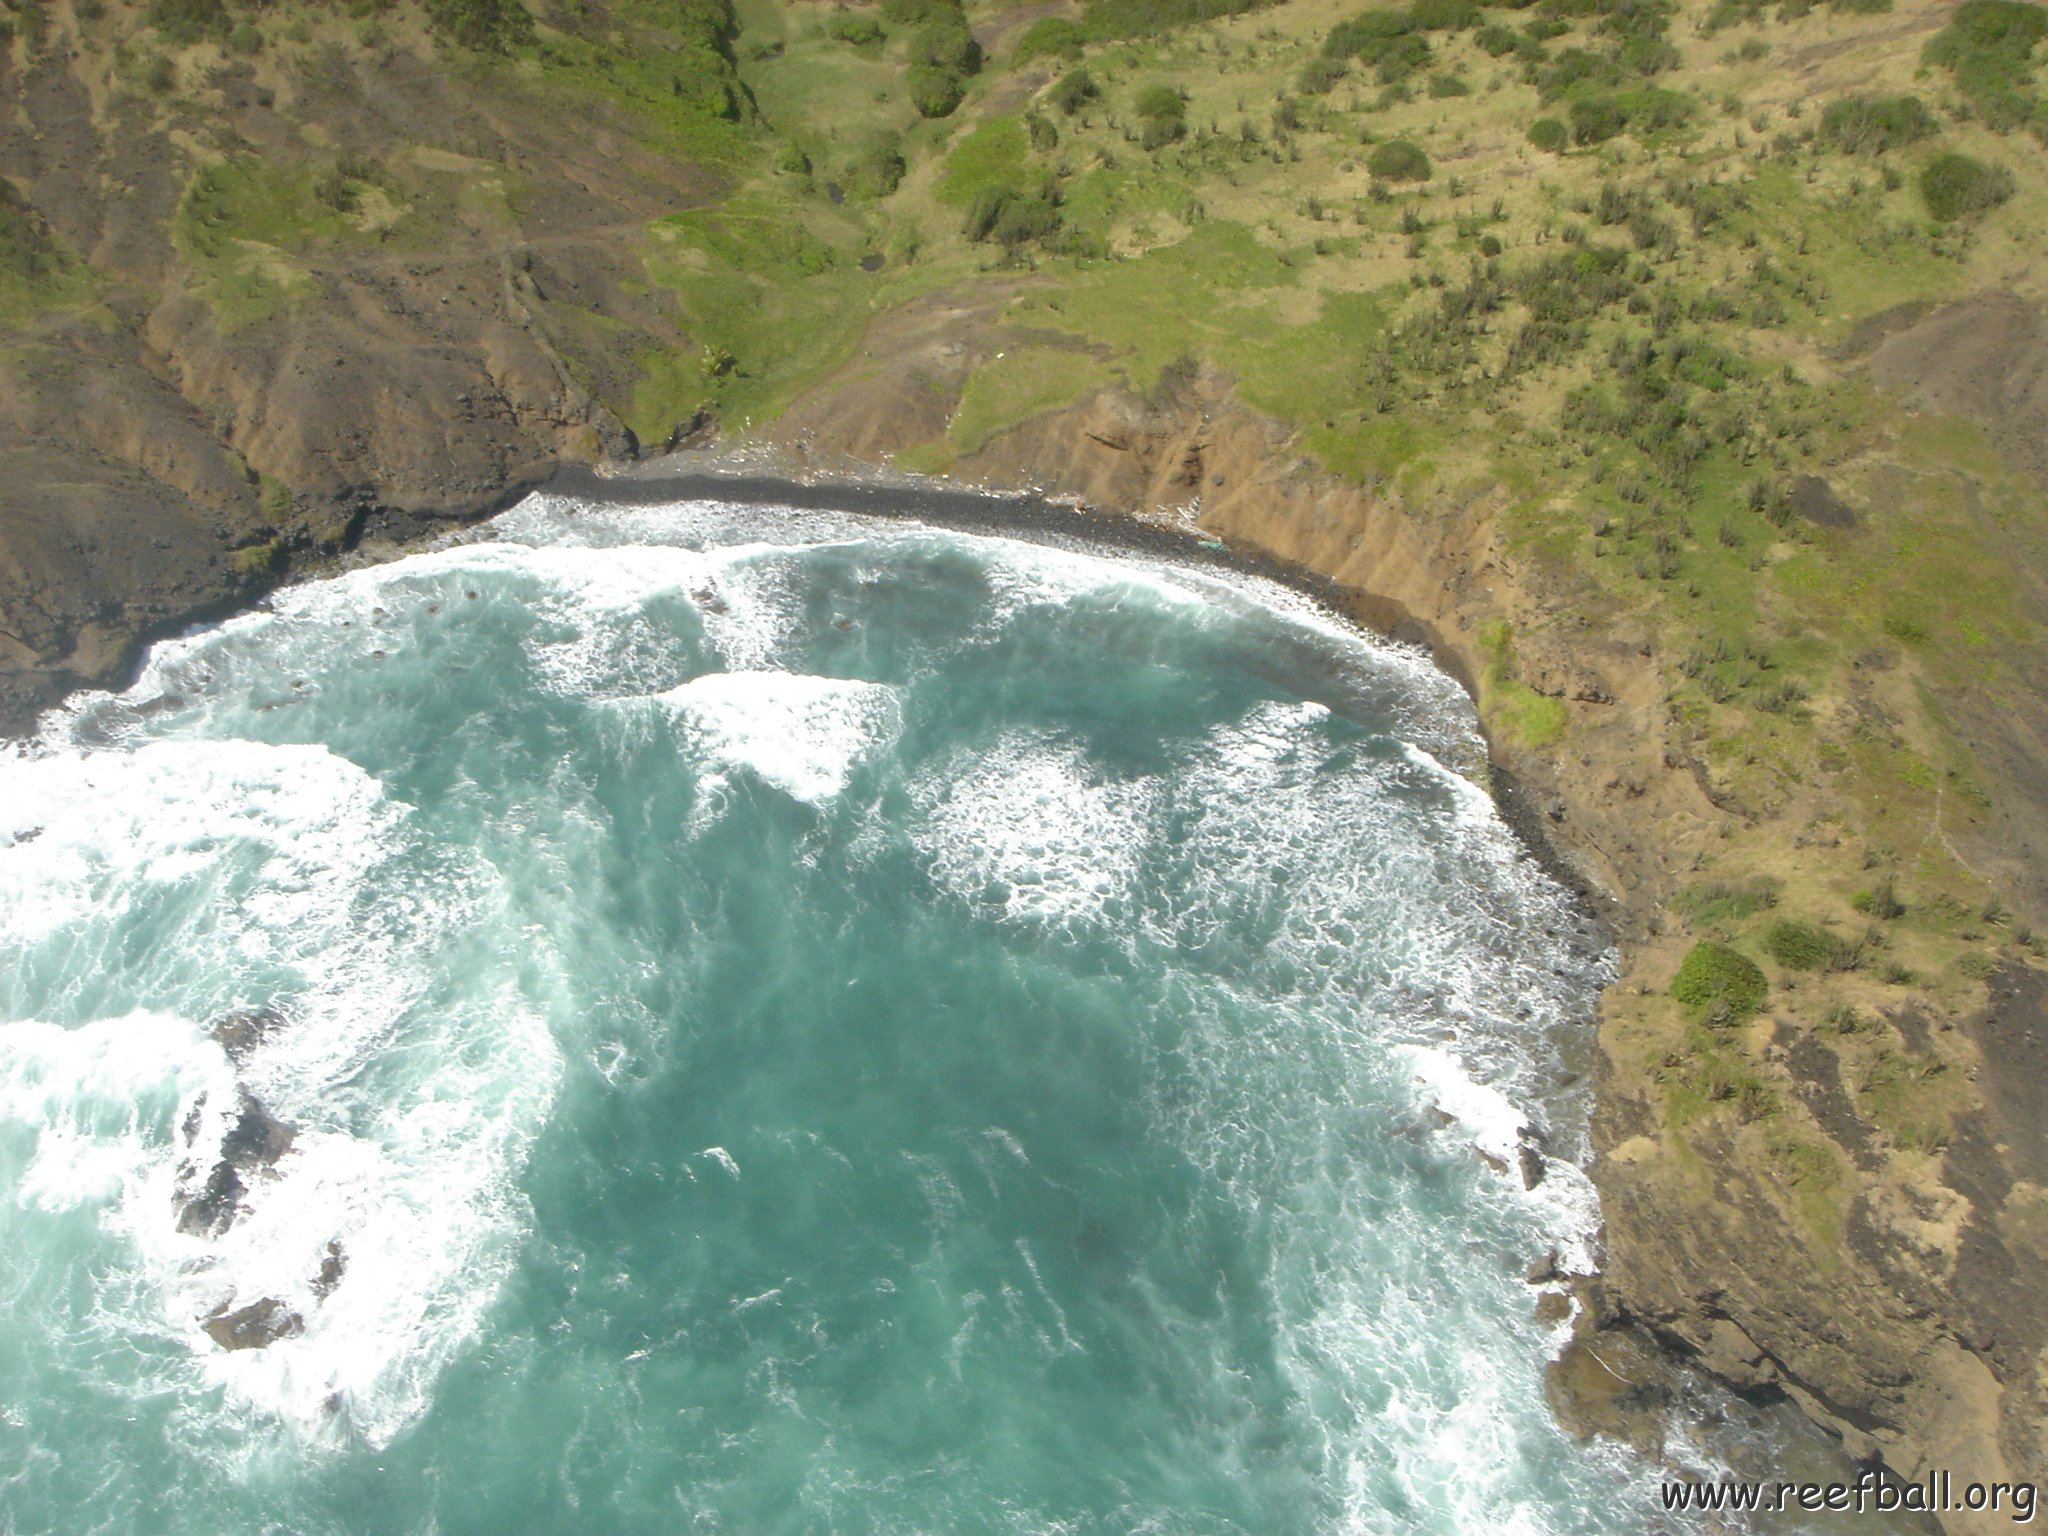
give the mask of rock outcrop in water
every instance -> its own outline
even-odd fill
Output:
[[[238,1308],[230,1309],[224,1305],[208,1315],[202,1324],[206,1333],[224,1349],[231,1351],[265,1347],[303,1332],[303,1318],[277,1298],[265,1298]]]
[[[274,1117],[247,1089],[240,1089],[236,1109],[229,1114],[215,1160],[208,1168],[201,1159],[189,1161],[181,1167],[179,1183],[173,1198],[179,1230],[195,1236],[217,1237],[229,1229],[241,1213],[251,1179],[268,1175],[294,1144],[295,1131]],[[202,1094],[184,1119],[183,1134],[188,1149],[195,1144],[205,1117],[206,1096]]]
[[[266,1005],[255,1009],[235,1011],[219,1017],[209,1028],[209,1034],[225,1051],[237,1067],[244,1065],[250,1056],[273,1035],[288,1024],[286,1016],[275,1008]]]

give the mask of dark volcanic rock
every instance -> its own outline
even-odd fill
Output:
[[[232,1060],[239,1066],[272,1034],[289,1022],[284,1015],[272,1007],[265,1006],[251,1010],[240,1010],[226,1014],[215,1020],[208,1030],[211,1037],[222,1046]]]
[[[346,1256],[338,1240],[330,1240],[326,1246],[326,1252],[311,1284],[316,1296],[323,1300],[333,1291],[345,1274],[347,1266]]]
[[[217,1159],[198,1185],[199,1162],[186,1163],[173,1198],[180,1230],[192,1235],[215,1237],[226,1231],[237,1218],[248,1190],[247,1177],[272,1170],[293,1144],[296,1132],[272,1116],[254,1096],[242,1089],[237,1107],[222,1137]],[[189,1146],[196,1137],[203,1117],[203,1094],[186,1118],[182,1131]]]
[[[230,1351],[265,1347],[303,1332],[303,1318],[277,1298],[265,1298],[241,1308],[230,1310],[224,1304],[206,1317],[203,1324],[205,1331],[223,1348]]]

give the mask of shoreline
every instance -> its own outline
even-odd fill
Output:
[[[1605,859],[1576,820],[1559,815],[1554,791],[1527,782],[1483,723],[1470,656],[1404,604],[1216,531],[1145,516],[1143,509],[1090,510],[1040,490],[936,482],[858,463],[794,466],[773,446],[736,452],[693,451],[634,462],[609,475],[580,462],[559,462],[544,476],[521,477],[467,511],[413,513],[380,507],[363,517],[360,540],[342,554],[307,560],[260,586],[226,594],[188,614],[135,635],[116,674],[74,686],[118,690],[133,684],[153,643],[258,607],[280,588],[402,558],[433,538],[463,536],[533,494],[554,494],[627,505],[651,505],[693,497],[900,518],[990,535],[1078,545],[1113,555],[1156,556],[1184,566],[1239,572],[1272,581],[1370,634],[1418,649],[1467,694],[1484,754],[1489,797],[1520,845],[1559,886],[1627,973],[1631,953],[1646,942],[1633,899],[1605,888],[1572,855]],[[1542,1386],[1554,1416],[1573,1436],[1616,1439],[1654,1464],[1677,1467],[1662,1455],[1670,1415],[1691,1400],[1693,1380],[1711,1382],[1746,1414],[1777,1417],[1779,1438],[1812,1436],[1795,1450],[1808,1463],[1854,1465],[1831,1422],[1804,1399],[1729,1377],[1684,1339],[1635,1312],[1610,1283],[1615,1264],[1604,1197],[1596,1271],[1586,1275],[1557,1275],[1578,1301],[1573,1333]],[[1587,1021],[1587,1045],[1594,1062],[1588,1102],[1592,1149],[1589,1177],[1608,1151],[1600,1129],[1612,1082],[1603,1060],[1604,1001]],[[1638,1382],[1623,1382],[1589,1345],[1596,1340],[1609,1355],[1619,1347]],[[31,739],[42,708],[22,723],[0,720],[0,738]],[[1738,1450],[1764,1421],[1724,1426]]]
[[[809,472],[730,459],[677,466],[678,454],[640,461],[617,474],[603,475],[583,464],[565,463],[533,492],[580,496],[627,505],[650,505],[693,496],[933,522],[966,531],[1050,541],[1064,539],[1114,552],[1169,556],[1180,563],[1232,570],[1275,582],[1377,637],[1424,652],[1431,664],[1454,681],[1474,705],[1476,730],[1485,749],[1489,794],[1509,828],[1550,877],[1565,888],[1611,943],[1619,944],[1608,901],[1567,854],[1530,788],[1511,770],[1478,717],[1478,685],[1464,656],[1398,600],[1355,587],[1225,536],[1144,518],[1131,510],[1088,510],[1034,489],[974,488],[852,464]]]

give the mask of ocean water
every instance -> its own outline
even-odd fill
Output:
[[[1531,1258],[1589,1262],[1598,1206],[1584,1174],[1587,1030],[1607,951],[1458,768],[1481,758],[1469,706],[1448,678],[1254,577],[891,521],[714,503],[611,508],[535,497],[480,539],[278,593],[263,609],[158,647],[128,692],[78,696],[0,763],[0,1530],[129,1533],[1032,1533],[1639,1532],[1656,1519],[1654,1469],[1557,1429],[1540,1386],[1559,1331],[1532,1322]],[[180,1219],[215,1164],[241,1154],[241,1188],[206,1220]],[[269,1346],[225,1349],[207,1327],[254,1307],[277,1326]],[[1552,1154],[1535,1189],[1514,1170],[1531,1132]],[[250,1124],[275,1130],[268,1154],[247,1158]],[[268,1009],[239,1039],[214,1025]]]

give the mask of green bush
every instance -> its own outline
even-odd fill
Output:
[[[1011,62],[1016,65],[1041,56],[1078,57],[1083,41],[1081,30],[1073,20],[1057,16],[1040,18],[1027,27],[1012,51]]]
[[[1880,879],[1870,887],[1856,892],[1851,899],[1852,906],[1858,911],[1886,920],[1894,920],[1904,915],[1906,909],[1902,900],[1898,897],[1893,879],[1887,876]]]
[[[1613,97],[1599,96],[1572,101],[1568,110],[1573,142],[1582,146],[1601,143],[1620,134],[1627,127],[1627,119]]]
[[[1432,176],[1432,166],[1426,153],[1410,140],[1394,139],[1375,146],[1368,158],[1367,168],[1374,177],[1387,181],[1426,181]]]
[[[1850,154],[1874,155],[1931,136],[1936,126],[1930,113],[1917,97],[1876,98],[1857,96],[1832,102],[1824,111],[1819,130],[1820,140]]]
[[[886,197],[896,189],[906,172],[906,163],[894,139],[881,139],[871,144],[854,160],[845,173],[845,187],[850,196],[873,199]]]
[[[1848,968],[1855,957],[1855,947],[1825,930],[1810,924],[1782,918],[1774,921],[1763,931],[1762,942],[1766,953],[1780,964],[1796,969],[1819,970]]]
[[[957,108],[965,93],[965,80],[957,71],[929,63],[915,63],[908,70],[907,81],[912,103],[921,116],[934,119],[948,116]]]
[[[1413,0],[1408,13],[1411,23],[1417,30],[1434,31],[1460,31],[1476,26],[1482,17],[1477,0]]]
[[[230,18],[221,0],[152,0],[148,14],[150,24],[169,42],[175,45],[185,45],[224,37],[230,32]]]
[[[1099,87],[1087,69],[1074,69],[1065,74],[1052,87],[1046,99],[1063,114],[1071,116],[1085,103],[1098,97],[1100,93]]]
[[[1431,75],[1427,84],[1428,95],[1434,99],[1462,97],[1470,94],[1470,85],[1461,77],[1448,71]]]
[[[1951,69],[1959,91],[1988,125],[2001,130],[2015,127],[2038,115],[2041,104],[2034,91],[2035,49],[2048,33],[2048,8],[2015,0],[1966,0],[1924,50],[1925,61]]]
[[[1324,95],[1349,73],[1346,61],[1319,55],[1303,67],[1298,77],[1298,89],[1307,94]]]
[[[536,39],[533,18],[518,0],[426,0],[425,9],[433,28],[460,46],[480,52],[505,53],[514,47],[530,44]]]
[[[1555,118],[1545,117],[1536,120],[1530,127],[1527,135],[1530,143],[1540,150],[1552,153],[1563,153],[1569,142],[1569,132],[1563,122]]]
[[[858,47],[877,47],[886,40],[886,33],[877,18],[860,12],[843,12],[834,16],[827,26],[828,35],[834,39]]]
[[[1061,217],[1050,193],[1042,190],[1038,195],[1027,195],[1007,186],[984,187],[975,197],[964,220],[963,232],[970,241],[999,243],[1013,253],[1025,243],[1048,240],[1060,230]]]
[[[1421,36],[1405,12],[1375,9],[1335,25],[1326,37],[1323,50],[1325,56],[1337,59],[1355,59],[1376,69],[1382,83],[1393,85],[1428,63],[1431,54],[1428,42]]]
[[[1689,99],[1680,93],[1655,87],[1635,90],[1583,96],[1571,102],[1568,112],[1574,142],[1583,145],[1598,144],[1626,131],[1640,137],[1684,122],[1692,109]]]
[[[1137,116],[1148,120],[1171,119],[1185,119],[1186,102],[1176,88],[1161,84],[1154,84],[1143,89],[1136,98],[1134,109]]]
[[[935,21],[916,30],[909,41],[908,54],[913,64],[921,63],[948,69],[964,77],[973,75],[979,70],[982,61],[980,48],[961,17]]]
[[[1732,1018],[1746,1017],[1762,1007],[1767,997],[1767,981],[1761,969],[1745,955],[1716,941],[1701,941],[1688,952],[1669,987],[1673,998],[1686,1007],[1700,1009],[1724,1007]]]
[[[1549,62],[1532,71],[1532,82],[1536,85],[1540,99],[1546,102],[1556,101],[1575,89],[1588,89],[1617,86],[1623,83],[1623,73],[1611,58],[1580,48],[1566,48]]]
[[[1241,14],[1269,4],[1274,0],[1089,0],[1080,22],[1080,29],[1088,39],[1101,41],[1151,35],[1206,20]]]
[[[281,570],[285,561],[285,550],[281,541],[273,539],[266,542],[250,545],[234,551],[230,558],[231,567],[237,575],[245,580],[254,581]]]
[[[1936,157],[1922,172],[1918,183],[1929,211],[1936,219],[1947,221],[1984,211],[2005,202],[2013,193],[2015,182],[2010,171],[1953,151]]]
[[[1716,923],[1738,921],[1774,907],[1779,899],[1780,882],[1773,877],[1761,876],[1750,879],[1702,881],[1685,887],[1672,902],[1672,906],[1699,923]]]
[[[1163,85],[1153,85],[1142,90],[1137,97],[1134,110],[1141,122],[1140,143],[1143,150],[1152,151],[1179,140],[1185,135],[1185,101],[1176,89]]]

